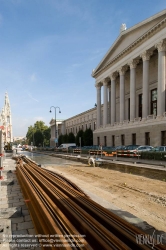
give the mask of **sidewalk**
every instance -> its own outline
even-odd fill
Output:
[[[2,172],[3,180],[0,180],[0,217],[1,221],[0,226],[0,249],[8,250],[11,249],[17,250],[18,249],[31,249],[38,250],[42,248],[37,247],[39,241],[35,237],[35,232],[33,224],[28,210],[21,192],[20,187],[17,180],[15,170],[15,165],[16,167],[15,161],[10,158],[6,158],[3,162],[4,169]],[[28,247],[28,244],[34,245]],[[33,239],[33,243],[31,243],[32,241]]]

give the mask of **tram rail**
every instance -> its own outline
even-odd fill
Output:
[[[61,235],[70,235],[68,242],[65,247],[57,246],[53,243],[51,249],[100,249],[104,250],[111,249],[151,249],[152,247],[151,243],[143,244],[139,244],[136,240],[136,236],[145,234],[144,232],[101,206],[87,197],[82,191],[65,178],[45,169],[39,167],[36,163],[25,157],[22,156],[17,158],[17,164],[16,171],[19,182],[23,192],[24,197],[30,212],[37,234],[45,235],[49,235],[49,239],[51,242],[51,235],[57,235],[57,238],[61,243],[62,239]],[[153,249],[165,249],[165,246],[154,244]],[[84,235],[84,239],[80,239],[79,235]],[[43,249],[47,249],[43,245]]]

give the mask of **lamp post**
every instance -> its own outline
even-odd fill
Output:
[[[60,108],[58,107],[51,106],[50,109],[50,114],[52,112],[51,109],[54,108],[55,110],[55,147],[56,145],[56,109],[58,108],[59,109],[59,113],[61,113]]]

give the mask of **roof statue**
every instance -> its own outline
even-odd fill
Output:
[[[122,23],[120,29],[120,33],[126,30],[127,28],[125,23]]]

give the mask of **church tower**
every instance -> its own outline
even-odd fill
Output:
[[[5,104],[3,108],[2,109],[0,116],[0,122],[2,130],[3,135],[3,139],[5,143],[9,142],[13,142],[13,137],[12,126],[11,111],[10,104],[9,100],[8,95],[9,94],[5,93]]]

